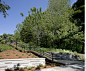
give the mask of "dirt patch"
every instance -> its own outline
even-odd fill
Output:
[[[19,52],[18,50],[14,49],[13,50],[9,50],[1,52],[0,53],[0,59],[14,59],[27,58],[37,58],[39,57],[31,53],[27,53]]]

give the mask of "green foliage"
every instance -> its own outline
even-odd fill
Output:
[[[5,39],[9,36],[5,33],[2,35],[3,39]]]
[[[24,71],[24,69],[22,68],[19,69],[20,71]]]
[[[32,70],[32,67],[31,67],[29,68],[28,69],[28,70]]]
[[[85,17],[84,13],[85,15],[85,1],[83,0],[78,0],[73,4],[72,8],[74,9],[74,13],[72,17],[74,22],[75,19],[80,22],[85,23],[84,19]],[[80,25],[80,23],[76,23],[79,25]]]
[[[0,59],[4,59],[5,58],[1,58],[0,56]]]
[[[5,51],[11,49],[15,49],[13,47],[5,44],[0,44],[0,51]]]
[[[18,57],[21,58],[21,56]]]
[[[40,64],[39,63],[39,67],[42,67],[44,65]]]
[[[18,54],[15,55],[18,56]]]
[[[11,55],[7,55],[5,56],[9,56]]]
[[[13,70],[19,70],[19,67],[17,67]]]
[[[0,12],[4,12],[3,13],[5,19],[7,14],[8,15],[6,11],[9,10],[10,10],[11,7],[8,5],[3,1],[3,3],[1,3],[1,0],[0,1]]]
[[[5,44],[5,41],[7,40],[2,40],[1,43],[4,44]]]
[[[9,69],[5,69],[5,71],[12,71]]]
[[[0,43],[2,40],[2,38],[0,38]]]
[[[75,24],[79,22],[76,20],[73,21],[75,22],[71,22],[72,16],[75,12],[76,11],[76,13],[78,12],[81,13],[81,8],[85,6],[80,6],[80,11],[78,8],[77,10],[72,8],[71,8],[70,4],[70,0],[49,0],[48,4],[48,8],[43,12],[41,12],[42,8],[41,7],[38,9],[35,7],[31,8],[29,12],[28,11],[29,15],[25,17],[24,21],[22,23],[24,24],[17,24],[16,26],[17,30],[13,31],[15,32],[15,36],[16,40],[21,40],[20,44],[17,46],[19,46],[26,49],[27,51],[28,49],[28,47],[40,47],[40,46],[42,47],[49,48],[49,50],[44,49],[45,53],[47,51],[59,51],[66,52],[65,50],[56,50],[59,49],[63,49],[75,51],[80,52],[82,52],[83,48],[83,44],[85,39],[84,36],[85,38],[84,34],[84,31],[82,31],[80,30],[84,27],[82,26],[78,26]],[[23,17],[23,13],[19,13],[22,15]],[[54,48],[56,49],[51,49]],[[70,51],[66,51],[68,52]],[[79,44],[81,45],[78,45]]]

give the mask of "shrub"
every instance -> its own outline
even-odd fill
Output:
[[[5,44],[5,40],[2,40],[1,43],[4,44]]]
[[[22,68],[19,69],[20,71],[24,71],[24,69]]]
[[[54,67],[55,65],[53,62],[51,66]]]
[[[0,58],[1,59],[2,59],[4,58]]]
[[[2,40],[2,38],[0,38],[0,43]]]
[[[32,70],[32,67],[31,67],[27,70]]]
[[[17,67],[13,70],[19,70],[19,67]]]
[[[21,58],[21,56],[18,57]]]
[[[39,67],[42,67],[44,65],[40,64],[39,63]]]
[[[24,69],[27,69],[27,67],[24,67]]]
[[[15,55],[18,56],[18,54]]]
[[[5,71],[12,71],[9,69],[5,69]]]
[[[37,66],[37,69],[40,69],[40,66]]]
[[[9,56],[11,55],[7,55],[5,56]]]

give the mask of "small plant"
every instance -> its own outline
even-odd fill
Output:
[[[22,68],[20,68],[19,71],[24,71],[24,69]]]
[[[43,67],[46,68],[48,66],[46,65]]]
[[[5,71],[12,71],[9,69],[5,69]]]
[[[31,67],[29,68],[28,69],[28,70],[32,70],[32,67]]]
[[[44,65],[40,64],[39,63],[39,67],[42,67]]]
[[[28,55],[27,58],[29,58]]]
[[[34,66],[31,67],[34,68]]]
[[[13,54],[15,54],[14,51]]]
[[[11,55],[7,55],[5,56],[9,56]]]
[[[51,66],[54,67],[55,65],[53,62]]]
[[[17,67],[13,70],[19,70],[19,67]]]
[[[22,56],[24,55],[23,53]]]
[[[21,56],[18,57],[21,58]]]
[[[1,58],[1,54],[0,56]]]
[[[15,55],[18,56],[18,54]]]
[[[40,66],[37,66],[37,69],[40,69]]]
[[[29,57],[31,54],[30,52]]]
[[[0,58],[0,59],[4,59],[5,58]]]
[[[61,64],[57,63],[56,63],[57,66]]]
[[[24,69],[27,69],[27,67],[24,67]]]

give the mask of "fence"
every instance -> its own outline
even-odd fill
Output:
[[[27,50],[34,51],[43,56],[52,61],[54,61],[56,58],[54,54],[54,53],[51,52],[51,54],[47,53],[43,50],[41,48],[33,47],[29,46],[31,47],[26,46],[26,47],[22,45],[21,48],[25,50],[23,51]],[[17,47],[19,43],[18,43],[13,40],[10,40],[10,44],[11,44],[15,42],[16,45],[16,47]]]

